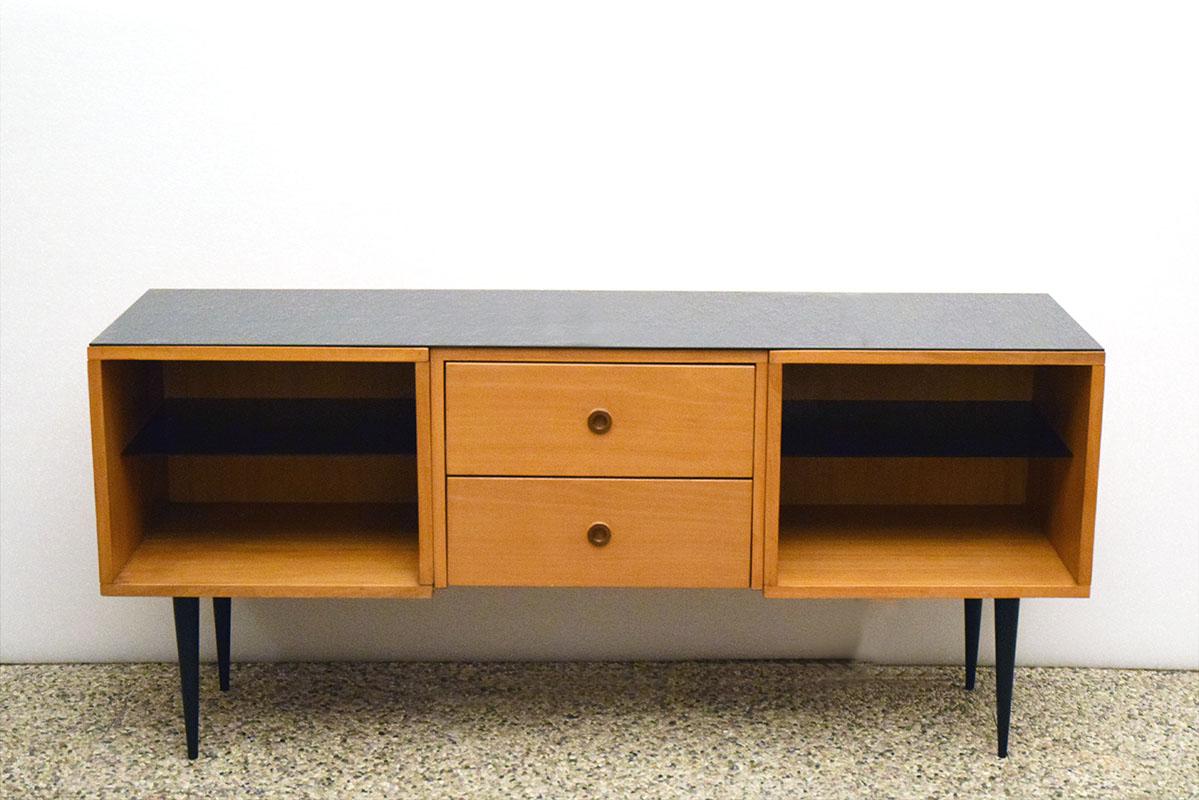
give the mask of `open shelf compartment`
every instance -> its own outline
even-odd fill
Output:
[[[1034,517],[1024,506],[787,506],[780,522],[779,557],[779,585],[824,596],[955,596],[969,588],[971,596],[1011,596],[1030,592],[1058,596],[1080,595],[1079,586]]]
[[[774,577],[765,583],[768,597],[958,597],[1086,596],[1089,592],[1093,495],[1087,496],[1087,469],[1097,447],[1099,394],[1102,389],[1102,366],[1011,364],[845,364],[781,364],[780,422],[775,434],[779,449],[779,505]]]
[[[113,583],[114,593],[146,594],[146,587],[162,587],[174,595],[237,595],[251,589],[258,596],[338,593],[347,596],[392,595],[398,588],[418,585],[418,546],[416,505],[395,503],[170,503],[162,509]]]
[[[416,462],[427,425],[427,392],[416,392],[417,374],[426,364],[407,362],[105,360],[92,364],[93,413],[97,415],[98,513],[101,518],[101,591],[110,595],[425,597],[432,595],[431,548],[423,547],[421,485]]]

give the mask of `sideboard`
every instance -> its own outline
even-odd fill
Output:
[[[1047,295],[335,290],[151,290],[91,343],[88,358],[101,594],[172,597],[188,758],[197,757],[199,740],[199,600],[213,597],[220,689],[229,689],[231,601],[234,597],[431,597],[444,586],[741,588],[777,600],[812,598],[953,598],[963,600],[966,688],[974,687],[983,598],[994,600],[998,756],[1007,756],[1019,603],[1026,597],[1087,597],[1090,592],[1105,351]]]

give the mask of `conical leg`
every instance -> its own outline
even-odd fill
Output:
[[[198,755],[199,721],[199,597],[175,597],[173,601],[175,627],[188,759],[195,759]]]
[[[965,690],[974,690],[975,684],[980,634],[982,607],[982,599],[964,599],[965,639]]]
[[[1019,609],[1019,599],[995,599],[996,678],[998,757],[1007,758],[1012,698]]]
[[[230,645],[231,623],[231,598],[213,597],[213,603],[219,676],[220,691],[228,691],[230,686]]]

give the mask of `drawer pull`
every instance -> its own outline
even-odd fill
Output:
[[[595,523],[587,530],[587,539],[594,547],[602,547],[608,544],[611,539],[611,530],[605,523]]]
[[[592,411],[589,416],[587,421],[588,427],[594,434],[601,435],[607,433],[610,429],[612,425],[612,419],[610,414],[607,410],[600,408]]]

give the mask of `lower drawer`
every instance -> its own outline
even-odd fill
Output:
[[[666,587],[749,587],[753,483],[747,480],[593,479],[550,478],[487,478],[455,477],[447,479],[448,581],[450,585]]]

